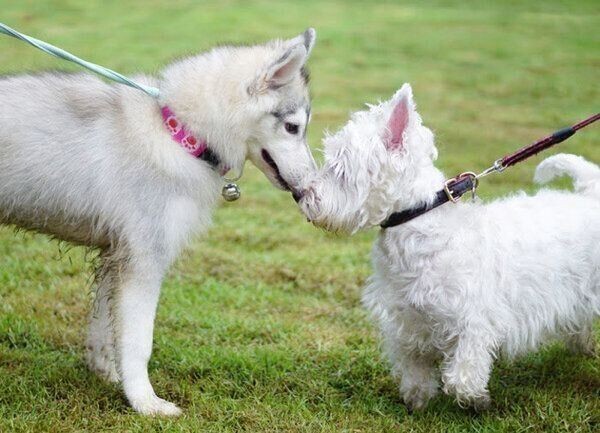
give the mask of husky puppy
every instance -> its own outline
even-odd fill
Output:
[[[575,179],[575,193],[543,189],[534,196],[519,194],[486,204],[471,202],[445,204],[402,225],[382,230],[373,248],[374,273],[364,293],[363,302],[377,320],[383,334],[385,350],[405,402],[412,409],[423,408],[438,391],[440,379],[445,393],[453,394],[459,403],[482,408],[489,404],[488,382],[494,359],[501,353],[510,357],[533,350],[551,339],[564,338],[572,349],[591,354],[594,348],[592,322],[600,313],[600,168],[574,155],[557,155],[542,162],[536,171],[536,181],[545,182],[557,175],[568,174]],[[434,165],[437,153],[432,132],[423,126],[414,104],[410,86],[406,84],[389,101],[353,115],[348,124],[336,134],[325,139],[325,164],[307,183],[306,191],[299,203],[306,216],[315,224],[330,230],[351,232],[379,225],[392,213],[431,202],[444,183],[445,177]]]
[[[161,96],[158,101],[128,87],[108,84],[90,75],[49,73],[0,78],[0,223],[44,233],[76,244],[99,249],[101,262],[97,275],[97,291],[86,344],[89,368],[110,381],[121,381],[128,400],[135,410],[144,414],[179,415],[179,407],[156,396],[148,377],[147,364],[151,354],[154,319],[163,275],[194,232],[206,232],[219,198],[225,171],[240,172],[247,157],[260,168],[276,187],[296,193],[301,179],[315,166],[306,141],[306,129],[311,114],[305,64],[315,43],[316,31],[310,29],[291,40],[275,40],[262,45],[239,47],[225,46],[169,64],[157,77],[141,76],[138,81],[160,88]]]

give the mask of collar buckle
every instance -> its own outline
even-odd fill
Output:
[[[461,196],[460,195],[455,197],[453,194],[454,192],[451,188],[456,182],[457,178],[451,178],[453,179],[449,179],[444,182],[444,189],[443,189],[449,201],[453,202],[451,203],[456,203],[460,200]]]
[[[457,191],[452,190],[451,188],[458,183],[466,178],[470,178],[472,186],[471,188],[471,192],[474,196],[477,188],[479,184],[479,180],[477,175],[473,172],[464,172],[459,175],[453,178],[449,179],[444,182],[444,191],[449,201],[453,203],[457,203],[461,199],[462,195],[466,192],[461,190]]]

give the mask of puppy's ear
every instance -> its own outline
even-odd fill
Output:
[[[262,93],[270,89],[276,89],[287,84],[294,78],[295,74],[299,73],[305,64],[316,40],[316,31],[312,28],[308,28],[305,32],[283,43],[284,48],[277,60],[268,66],[265,71],[249,85],[247,90],[250,95],[254,95]]]
[[[299,43],[289,48],[272,64],[268,68],[265,77],[265,81],[269,88],[276,89],[289,83],[300,70],[307,60],[307,51],[303,43]]]
[[[316,32],[314,28],[308,28],[301,34],[294,38],[289,41],[289,46],[292,46],[301,43],[303,44],[307,52],[307,57],[309,56],[316,41]]]
[[[404,84],[400,90],[396,93],[392,99],[392,108],[390,116],[388,120],[386,134],[384,138],[385,144],[388,150],[398,150],[404,148],[406,137],[406,132],[410,124],[411,117],[415,115],[415,108],[413,99],[412,90],[409,84]]]

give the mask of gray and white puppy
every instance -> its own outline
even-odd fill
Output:
[[[159,101],[124,86],[110,85],[88,74],[47,73],[0,78],[0,223],[40,232],[76,244],[100,249],[101,262],[86,348],[89,368],[110,381],[121,381],[131,407],[144,414],[179,415],[179,407],[156,396],[148,377],[147,364],[151,354],[154,317],[164,274],[194,232],[206,231],[220,196],[223,166],[240,172],[247,157],[260,168],[276,187],[296,192],[300,181],[315,167],[304,134],[311,114],[305,66],[317,33],[310,28],[296,38],[243,47],[225,46],[169,64],[158,77],[138,76],[138,81],[160,88],[161,96]],[[207,142],[212,162],[194,158],[173,140],[160,113],[167,105],[187,129]]]

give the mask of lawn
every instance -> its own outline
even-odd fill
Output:
[[[273,189],[259,172],[249,166],[241,183],[243,199],[218,209],[212,230],[179,259],[164,284],[157,320],[150,374],[158,394],[181,405],[186,414],[176,419],[152,419],[139,416],[128,407],[118,386],[105,384],[85,369],[83,345],[87,311],[91,299],[89,259],[85,251],[33,234],[0,228],[0,432],[164,431],[205,432],[532,432],[592,432],[600,426],[600,360],[573,356],[558,344],[511,363],[497,362],[490,385],[494,405],[483,415],[458,408],[449,397],[437,397],[425,412],[408,414],[381,358],[376,331],[360,305],[361,289],[370,272],[370,246],[378,230],[348,238],[329,235],[307,224],[288,195]],[[425,123],[436,132],[441,166],[448,175],[483,168],[498,157],[541,136],[599,110],[600,8],[598,1],[420,1],[373,3],[362,1],[146,1],[0,1],[0,21],[72,51],[85,58],[126,73],[155,72],[168,60],[225,42],[253,42],[281,36],[290,37],[310,26],[317,28],[319,38],[310,62],[312,72],[313,120],[308,138],[317,150],[324,129],[336,129],[365,102],[386,98],[405,81],[411,82]],[[0,74],[53,68],[74,69],[13,39],[0,37]],[[485,200],[520,189],[534,191],[531,179],[538,157],[499,176],[487,178],[480,188]],[[577,153],[600,163],[600,127],[594,125],[553,150]]]

